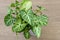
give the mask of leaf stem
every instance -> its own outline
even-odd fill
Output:
[[[16,40],[18,40],[18,33],[16,33]]]

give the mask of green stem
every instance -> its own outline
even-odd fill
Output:
[[[18,40],[18,33],[16,33],[16,40]]]
[[[16,15],[18,13],[17,10],[17,3],[15,9],[16,11]],[[15,0],[15,4],[16,2],[18,0]]]

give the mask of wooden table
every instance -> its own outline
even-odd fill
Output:
[[[47,15],[48,15],[49,18],[48,25],[42,28],[42,34],[40,38],[38,39],[35,37],[33,36],[29,39],[32,40],[60,40],[60,0],[32,0],[33,4],[33,9],[36,9],[36,5],[40,5],[46,7],[47,9],[47,10],[42,12]],[[7,13],[7,8],[10,3],[14,1],[11,0],[0,0],[0,40],[16,40],[16,36],[15,33],[12,32],[11,27],[6,27],[4,23],[4,17]],[[25,40],[24,35],[23,37],[22,33],[18,35],[18,40]]]

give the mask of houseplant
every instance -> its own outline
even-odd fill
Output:
[[[25,38],[28,39],[29,39],[31,35],[29,31],[31,30],[35,35],[38,39],[39,38],[41,34],[41,27],[47,25],[48,21],[48,19],[47,15],[41,13],[43,12],[40,11],[45,10],[45,8],[41,6],[36,6],[39,7],[35,10],[32,10],[32,2],[29,0],[22,0],[22,2],[20,2],[17,0],[14,2],[16,3],[11,3],[8,10],[8,14],[4,17],[4,22],[6,26],[12,26],[12,31],[18,33],[24,32],[23,33]],[[40,13],[40,15],[37,15],[37,13]]]

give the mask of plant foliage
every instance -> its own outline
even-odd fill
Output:
[[[43,13],[40,11],[45,10],[45,8],[41,6],[36,6],[39,8],[35,10],[37,11],[36,12],[32,10],[32,2],[29,0],[22,0],[22,2],[20,2],[16,0],[15,3],[11,3],[9,9],[8,8],[8,13],[5,17],[4,19],[5,25],[10,26],[12,26],[12,31],[18,33],[24,32],[23,33],[25,38],[28,39],[29,39],[31,35],[29,31],[31,30],[35,35],[38,39],[39,38],[41,34],[41,27],[47,25],[48,23],[48,19],[47,15],[43,14],[37,15],[38,12]]]

